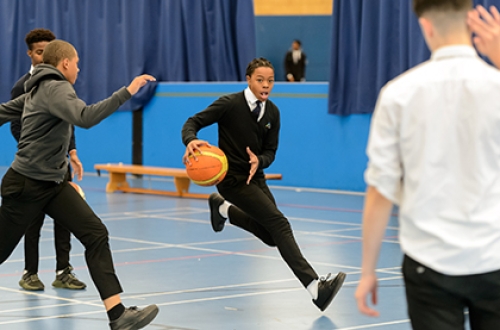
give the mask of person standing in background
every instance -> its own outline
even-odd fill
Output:
[[[285,70],[285,77],[286,81],[293,82],[298,82],[305,81],[305,69],[307,61],[306,54],[302,50],[301,41],[296,39],[292,43],[292,47],[286,54],[284,62]]]

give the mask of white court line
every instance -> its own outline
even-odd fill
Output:
[[[76,313],[62,314],[51,316],[39,317],[35,317],[27,319],[21,319],[9,321],[0,322],[0,325],[11,324],[28,323],[37,321],[46,320],[65,318],[69,318],[81,316],[86,315],[91,315],[100,313],[104,313],[105,311],[102,305],[101,306],[102,311],[98,311],[82,312]],[[102,320],[106,323],[110,321],[106,318]]]
[[[76,316],[96,314],[105,312],[104,311],[102,304],[93,304],[86,302],[47,295],[27,292],[0,287],[0,290],[13,291],[18,293],[34,295],[42,297],[49,297],[53,299],[67,301],[71,301],[78,303],[94,306],[98,306],[102,308],[102,311],[81,312],[50,316],[1,322],[0,325],[5,324],[24,323],[42,320],[53,319],[64,317],[68,318]],[[161,303],[157,303],[158,306],[166,306],[186,304],[212,301],[229,299],[245,297],[265,295],[267,294],[291,292],[305,290],[301,287],[296,288],[280,289],[268,290],[259,292],[228,295],[176,301]],[[133,299],[172,294],[176,294],[206,291],[212,291],[218,289],[227,289],[232,287],[245,286],[243,285],[228,285],[209,288],[204,288],[185,290],[181,290],[170,293],[169,292],[149,294],[130,296],[123,296],[123,299]],[[382,279],[378,281],[387,281],[401,278],[401,276]],[[345,282],[344,285],[354,284],[358,282],[353,280],[352,282]],[[280,281],[267,281],[271,284]],[[288,279],[284,281],[290,281],[296,279]],[[257,283],[267,283],[265,282],[254,282]]]
[[[231,251],[223,250],[217,250],[205,248],[195,248],[194,246],[200,245],[225,243],[230,242],[241,242],[245,241],[258,240],[254,237],[243,238],[222,240],[201,242],[197,242],[182,244],[175,244],[160,242],[148,241],[131,238],[128,238],[113,236],[108,237],[115,240],[135,243],[140,244],[155,245],[152,247],[141,247],[124,249],[120,249],[112,250],[112,254],[141,251],[160,249],[169,248],[182,248],[191,250],[195,250],[205,252],[217,253],[222,254],[235,255],[236,253]],[[4,262],[5,263],[24,262],[24,258],[20,259],[9,259]],[[56,257],[52,255],[53,256],[48,256],[40,257],[40,260],[52,260]],[[71,254],[72,257],[84,257],[84,253]],[[253,255],[257,257],[260,255]],[[276,258],[280,260],[282,258]]]
[[[175,244],[160,242],[148,241],[132,238],[119,237],[115,236],[110,236],[110,238],[115,240],[156,246],[156,248],[148,247],[137,248],[117,250],[112,251],[113,254],[145,250],[150,250],[166,248],[175,248],[199,251],[219,254],[243,256],[248,257],[279,261],[282,261],[281,256],[272,256],[234,251],[199,247],[194,246],[194,244],[187,243],[185,244]],[[359,271],[360,267],[358,267],[315,261],[310,261],[311,264],[329,267],[334,267],[348,269],[355,269]],[[360,240],[362,239],[359,237],[343,235],[331,235],[329,236],[336,237]],[[24,259],[14,259],[12,260],[8,260],[4,263],[24,262]],[[46,256],[46,257],[39,258],[43,260],[49,259],[50,260],[54,258],[54,256]],[[78,254],[72,254],[73,257],[79,257],[84,256],[83,252]],[[197,242],[196,245],[204,244],[201,242]],[[233,238],[233,242],[238,240]]]
[[[124,253],[131,252],[153,250],[168,248],[175,248],[179,247],[175,244],[164,243],[149,241],[140,241],[136,240],[135,243],[144,244],[151,244],[156,245],[151,247],[142,247],[122,249],[116,249],[112,250],[112,254]],[[200,245],[207,245],[228,243],[258,240],[254,237],[247,237],[243,238],[220,240],[188,243],[184,244],[185,245],[195,246]],[[24,262],[24,257],[21,259],[7,259],[4,263]],[[55,255],[39,257],[40,260],[53,260],[55,257]],[[112,238],[118,240],[127,241],[129,242],[133,239],[126,238],[122,238],[113,236]],[[84,253],[72,253],[70,257],[84,257]],[[46,239],[52,241],[54,239]]]
[[[119,238],[113,237],[113,239],[124,241],[140,243],[146,243],[158,245],[167,247],[167,244],[169,248],[176,248],[207,252],[230,255],[234,255],[252,257],[271,260],[277,260],[282,261],[282,256],[269,256],[240,252],[216,249],[194,247],[186,244],[172,244],[140,240],[136,239],[124,238]],[[311,264],[332,267],[360,270],[362,268],[351,266],[329,263],[313,261],[309,261]]]
[[[133,216],[131,215],[129,216],[123,215],[119,216],[103,218],[100,218],[103,223],[105,224],[109,222],[116,221],[120,221],[135,220],[139,217],[135,216]]]
[[[335,229],[324,231],[323,230],[319,231],[314,231],[298,230],[294,230],[293,229],[294,233],[299,233],[311,235],[322,236],[334,236],[336,232],[337,233],[342,232],[347,232],[360,230],[362,228],[344,228],[340,229]],[[361,236],[357,236],[360,238],[361,240]]]
[[[99,306],[103,310],[97,311],[83,312],[63,314],[51,316],[15,320],[0,322],[0,325],[6,324],[25,323],[43,320],[62,318],[69,318],[77,316],[88,315],[103,313],[104,309],[102,303],[96,304],[88,302],[37,293],[11,289],[10,288],[0,287],[0,290],[23,294],[24,295],[30,295],[71,302],[78,304],[83,304],[95,307]],[[297,288],[282,289],[274,290],[270,290],[252,293],[237,294],[212,297],[186,300],[175,301],[156,304],[160,306],[178,305],[228,299],[263,295],[275,293],[281,293],[305,290],[301,287]],[[212,287],[184,290],[175,291],[171,293],[167,292],[159,293],[146,294],[131,296],[122,295],[122,299],[135,299],[155,296],[184,293],[219,290],[235,287],[248,286],[248,284],[239,284],[237,285],[233,285]],[[272,284],[277,282],[292,281],[297,279],[287,279],[285,280],[277,280],[261,282],[256,282],[250,283],[251,285],[262,284]],[[379,279],[379,282],[401,279],[403,276],[395,276],[386,278]],[[360,281],[350,281],[343,284],[346,285],[357,284]]]
[[[155,247],[148,247],[128,249],[116,250],[112,251],[113,254],[129,252],[151,250],[167,248],[175,248],[207,252],[225,255],[234,255],[278,261],[282,261],[281,256],[270,256],[255,254],[216,249],[203,248],[191,246],[183,244],[173,244],[148,241],[111,236],[110,238],[121,241],[140,243],[156,245]],[[356,267],[323,262],[310,261],[311,264],[323,266],[357,270],[361,267]],[[3,263],[7,263],[24,262],[24,259],[12,259]],[[51,260],[55,258],[53,255],[40,258],[42,260]],[[72,254],[72,257],[82,257],[85,255],[80,253],[78,254]]]
[[[221,300],[244,297],[256,296],[274,293],[281,293],[298,291],[302,291],[305,289],[301,287],[296,287],[298,288],[278,289],[258,292],[228,295],[218,296],[214,297],[183,300],[175,301],[156,304],[160,306],[179,305],[199,302]],[[393,277],[384,279],[379,279],[379,282],[384,281],[388,281],[403,278],[400,276]],[[351,281],[349,282],[345,282],[344,285],[349,285],[358,283],[360,281]]]
[[[313,188],[295,187],[283,186],[269,185],[269,187],[273,189],[284,190],[291,190],[297,192],[310,192],[317,193],[334,194],[338,194],[352,196],[364,196],[367,194],[364,192],[357,192],[351,191],[337,190],[327,189]]]
[[[295,278],[289,278],[287,279],[273,280],[243,283],[220,286],[207,287],[203,287],[191,289],[187,289],[174,291],[158,292],[147,294],[142,294],[138,295],[128,296],[125,298],[132,299],[145,298],[149,298],[158,296],[171,295],[191,293],[204,292],[239,288],[264,285],[269,285],[288,282],[295,282],[298,280]],[[397,276],[382,278],[378,279],[379,282],[389,281],[402,279],[401,275]],[[282,292],[296,291],[300,291],[305,289],[301,287],[294,288],[280,289],[278,290],[287,290]],[[344,286],[352,284],[356,284],[360,281],[348,281],[343,284]],[[347,275],[353,275],[358,274],[361,272],[347,272]],[[261,291],[267,293],[272,292],[276,292],[274,289],[269,291]],[[175,302],[172,304],[181,304]],[[378,273],[379,269],[376,270]],[[185,303],[184,301],[181,303]]]
[[[104,215],[98,214],[99,217],[103,220],[109,220],[107,217],[119,218],[121,215],[126,216],[128,220],[130,216],[135,216],[139,218],[162,218],[162,219],[182,221],[183,220],[190,220],[182,217],[173,217],[173,215],[205,214],[209,214],[208,208],[200,208],[186,207],[185,211],[179,212],[171,212],[175,214],[164,214],[165,211],[163,209],[157,210],[139,211],[141,212],[123,212],[109,213]],[[318,219],[298,217],[287,217],[288,220],[293,221],[297,221],[309,223],[315,223],[333,225],[358,226],[363,225],[360,223],[355,223],[342,221]],[[398,227],[387,226],[387,230],[388,229],[398,230]],[[148,213],[145,216],[144,213]],[[205,221],[208,223],[208,220]]]
[[[411,321],[408,319],[402,319],[404,320],[399,320],[386,322],[380,323],[369,324],[351,327],[343,328],[336,329],[339,330],[353,330],[366,329],[380,327],[389,325],[393,325],[409,323]]]
[[[353,239],[357,239],[361,240],[361,236],[352,236],[329,234],[327,233],[334,231],[343,231],[340,229],[336,230],[320,231],[315,232],[313,231],[306,231],[294,230],[294,233],[310,235],[314,235],[330,237],[344,238]],[[160,215],[156,216],[147,216],[141,218],[152,218],[172,221],[176,221],[209,225],[209,222],[205,220],[197,220],[175,217],[165,216]],[[297,218],[293,217],[288,219],[290,220],[308,222],[312,223],[335,224],[346,225],[360,227],[362,224],[355,224],[343,222],[324,220],[319,220],[304,218]],[[392,243],[399,244],[398,240],[383,239],[383,243]],[[399,230],[395,227],[394,227],[388,227],[387,229]],[[349,230],[358,229],[362,229],[360,228],[352,228]],[[227,225],[232,226],[231,223]]]
[[[308,218],[288,217],[289,220],[306,222],[311,223],[317,223],[337,225],[356,226],[352,229],[361,229],[361,224],[356,224],[345,222],[326,220],[321,220]],[[188,219],[181,217],[175,217],[159,215],[153,216],[154,215],[142,216],[137,212],[137,216],[141,218],[150,218],[166,220],[172,221],[176,221],[209,225],[209,222],[205,220],[198,220]],[[294,230],[294,233],[300,233],[308,235],[314,235],[332,237],[344,238],[353,239],[357,239],[361,240],[361,237],[354,236],[336,235],[331,235],[327,233],[334,231],[343,231],[339,229],[340,230],[317,231],[319,232]],[[399,244],[399,240],[392,240],[386,239],[382,242],[388,243],[392,243]],[[386,228],[392,230],[399,230],[399,228],[390,226]],[[204,213],[209,213],[205,209]],[[232,226],[231,223],[227,225]]]
[[[135,218],[146,219],[157,219],[170,221],[174,221],[188,223],[194,223],[198,224],[209,225],[209,221],[205,220],[200,220],[188,218],[180,217],[174,217],[166,215],[143,215],[137,214]],[[361,224],[356,224],[339,222],[323,220],[319,220],[300,218],[288,218],[294,221],[302,221],[311,223],[315,222],[316,223],[330,224],[334,225],[338,224],[343,225],[355,226],[357,228],[350,228],[350,230],[361,230]],[[311,232],[303,232],[315,235],[326,236],[325,231]],[[334,230],[329,230],[326,232],[337,231],[341,231],[341,229]],[[298,230],[294,230],[294,233],[302,233]],[[397,243],[394,241],[386,241],[389,243]],[[115,220],[120,220],[122,219],[116,218]],[[231,224],[227,224],[228,226],[232,226]],[[107,222],[111,219],[106,219]],[[330,236],[335,237],[335,234]],[[353,237],[345,237],[348,238],[355,238]],[[347,228],[343,230],[348,230]],[[340,235],[336,237],[341,237]]]
[[[272,256],[226,250],[208,248],[196,247],[196,245],[205,245],[205,242],[201,242],[181,244],[175,244],[142,240],[122,237],[110,236],[111,239],[142,244],[155,245],[155,247],[145,247],[125,249],[116,250],[112,251],[113,254],[122,253],[160,249],[167,248],[175,248],[191,250],[228,255],[235,255],[269,260],[282,261],[281,256]],[[358,267],[330,263],[314,261],[310,261],[311,264],[324,266],[327,267],[332,267],[357,270],[361,269]],[[328,236],[361,240],[360,237],[330,234]],[[7,263],[24,262],[24,259],[13,259],[5,261]],[[257,238],[243,238],[241,239],[231,239],[232,242],[247,240]],[[39,258],[42,260],[52,260],[55,256],[48,256]],[[83,252],[78,254],[72,254],[72,257],[84,257]],[[212,241],[208,244],[215,244],[217,241]],[[398,242],[386,241],[389,243],[400,243]],[[309,234],[311,233],[305,232],[303,234]],[[315,233],[315,235],[320,235],[319,233]],[[223,240],[218,242],[224,242]]]
[[[198,209],[193,207],[188,206],[184,207],[179,207],[173,206],[175,207],[161,209],[147,210],[140,211],[140,213],[144,213],[165,212],[174,212],[174,213],[180,210],[182,211],[187,210],[194,209]],[[114,216],[121,215],[129,213],[139,213],[136,211],[121,211],[119,212],[99,213],[98,216],[101,217]],[[91,206],[93,205],[88,204]],[[201,207],[200,210],[202,210]]]
[[[7,310],[2,310],[1,309],[0,314],[5,313],[17,312],[32,311],[45,309],[50,308],[55,308],[62,307],[79,305],[79,302],[78,304],[74,303],[67,303],[63,304],[43,305],[40,306],[24,308],[20,308]]]
[[[287,217],[288,220],[304,222],[309,223],[331,224],[335,225],[356,226],[361,226],[361,223],[355,223],[342,221],[330,220],[315,219],[311,218],[295,217]]]
[[[321,232],[310,232],[294,230],[294,233],[298,233],[306,235],[317,236],[333,237],[342,238],[353,239],[357,240],[362,241],[362,238],[359,236],[342,235],[336,234],[332,234]],[[395,240],[391,240],[385,239],[381,241],[384,243],[390,243],[399,244],[399,241]]]
[[[83,300],[79,300],[57,296],[49,295],[50,294],[32,292],[18,289],[14,289],[5,287],[0,287],[0,290],[15,293],[19,293],[24,295],[37,296],[35,297],[50,299],[63,301],[71,303],[80,304],[96,307],[97,306],[102,308],[103,307],[102,303],[96,304],[96,303],[81,301]]]
[[[263,259],[272,260],[277,260],[281,261],[283,260],[281,256],[271,256],[240,252],[216,249],[204,248],[190,246],[183,244],[171,244],[154,242],[148,241],[144,241],[136,239],[123,238],[111,237],[114,239],[124,241],[140,243],[145,243],[162,245],[163,244],[171,248],[177,248],[191,250],[207,252],[219,254],[243,256]],[[322,262],[309,261],[311,264],[332,267],[351,269],[360,269],[359,267],[355,267],[344,265],[335,264]]]
[[[311,223],[332,224],[339,225],[354,226],[358,227],[362,226],[362,222],[356,223],[342,221],[330,220],[313,219],[311,218],[291,217],[287,217],[288,220],[298,221],[302,222]],[[387,226],[386,229],[393,230],[399,230],[399,227],[391,226]]]
[[[129,216],[135,216],[143,218],[144,217],[149,217],[154,216],[157,212],[159,216],[160,215],[173,216],[178,215],[182,215],[199,214],[206,213],[210,212],[206,209],[183,208],[182,209],[182,210],[177,209],[175,210],[164,212],[166,211],[147,210],[143,211],[123,212],[124,215]],[[114,214],[115,217],[121,215],[119,214]]]

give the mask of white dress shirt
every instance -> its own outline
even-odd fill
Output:
[[[400,206],[400,239],[402,250],[413,259],[441,273],[449,275],[462,275],[483,273],[500,269],[500,72],[480,59],[471,46],[447,46],[434,51],[430,60],[410,70],[387,84],[380,93],[372,121],[367,151],[369,160],[365,176],[367,184],[374,187],[387,198]]]
[[[248,86],[244,91],[244,95],[248,105],[250,109],[250,111],[253,111],[257,105],[256,103],[258,100],[257,98],[250,89]],[[260,121],[264,114],[265,110],[265,106],[266,102],[264,101],[265,102],[261,102],[261,111],[258,118],[257,117],[257,121]]]
[[[292,50],[292,58],[294,63],[296,64],[300,61],[302,52],[299,48],[299,50]]]

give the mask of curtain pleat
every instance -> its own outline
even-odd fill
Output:
[[[407,70],[428,59],[430,54],[420,30],[417,18],[413,12],[411,0],[335,0],[332,23],[331,72],[330,76],[328,112],[332,114],[341,115],[372,113],[380,90],[387,82]],[[494,5],[500,9],[500,0],[477,0],[473,3],[486,6]]]

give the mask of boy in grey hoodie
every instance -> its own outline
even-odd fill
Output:
[[[77,97],[73,87],[78,75],[78,54],[72,45],[62,40],[54,40],[46,46],[43,56],[43,63],[36,67],[30,80],[25,83],[27,93],[7,103],[0,105],[0,125],[11,120],[21,118],[22,122],[21,134],[15,159],[2,180],[1,189],[2,202],[0,208],[0,265],[8,258],[19,242],[31,220],[42,211],[72,232],[85,248],[85,256],[89,271],[108,313],[111,329],[139,329],[150,323],[159,311],[156,305],[151,305],[141,310],[135,307],[125,308],[121,303],[120,295],[122,289],[114,270],[107,229],[85,201],[67,181],[67,153],[71,132],[71,124],[88,129],[110,115],[149,81],[156,80],[151,75],[142,75],[135,78],[128,87],[119,89],[110,97],[100,102],[88,106]]]

